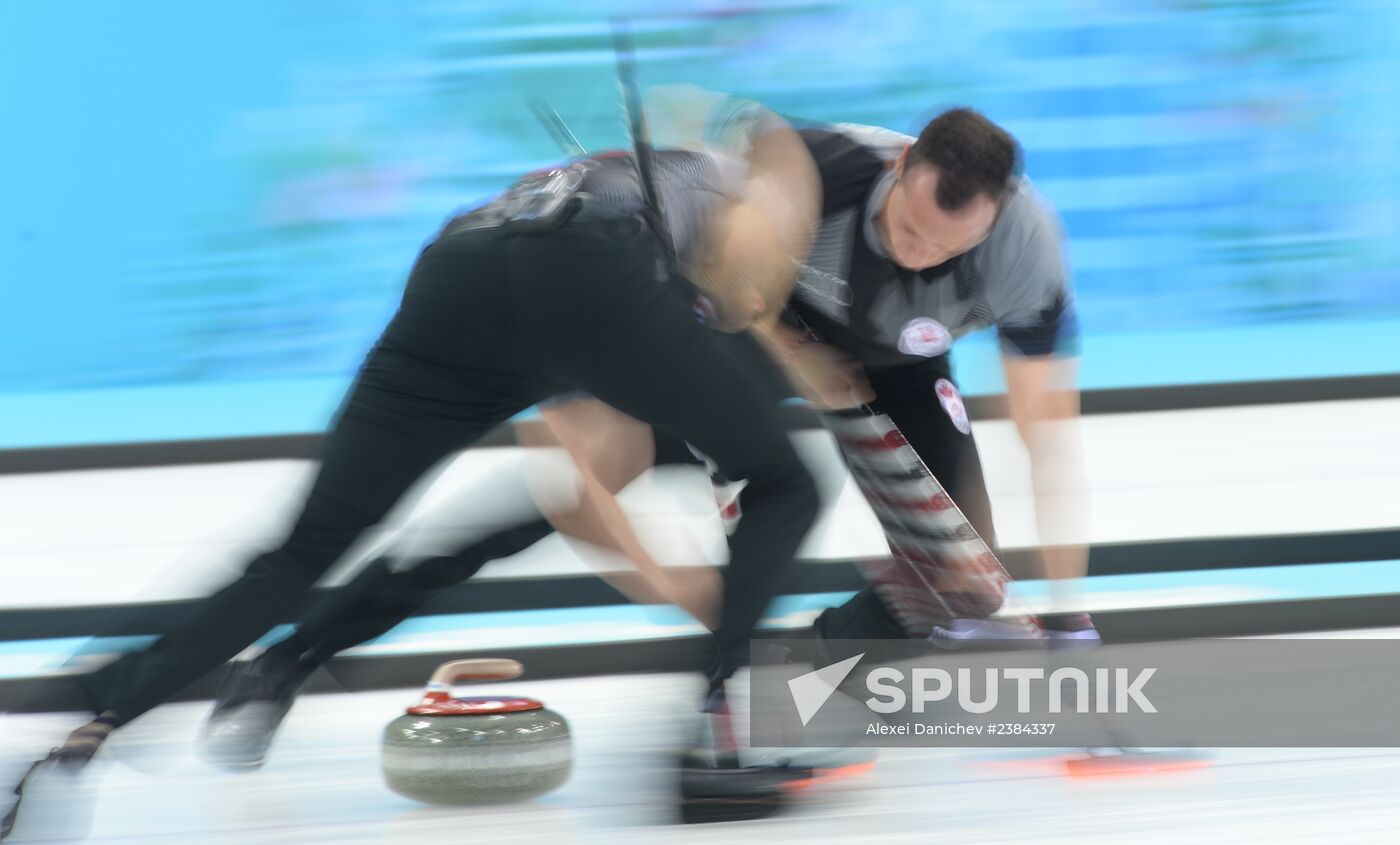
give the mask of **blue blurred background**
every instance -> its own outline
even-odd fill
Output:
[[[361,357],[391,312],[414,253],[445,215],[559,155],[524,103],[531,92],[547,95],[590,149],[623,146],[606,16],[635,14],[643,83],[688,82],[753,97],[795,117],[876,124],[913,133],[942,106],[969,103],[1010,128],[1027,148],[1028,173],[1059,208],[1067,225],[1085,340],[1084,382],[1088,389],[1400,372],[1400,103],[1390,90],[1400,74],[1400,3],[1378,0],[1015,0],[962,4],[885,0],[675,2],[657,19],[653,3],[579,2],[484,3],[467,0],[209,0],[205,2],[8,0],[0,11],[0,411],[0,448],[319,431]],[[959,354],[959,374],[969,394],[998,390],[992,343],[973,338]]]

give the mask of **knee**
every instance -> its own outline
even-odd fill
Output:
[[[788,470],[788,482],[791,496],[799,502],[804,512],[809,514],[813,521],[821,506],[822,496],[818,485],[810,469],[800,460],[794,459],[792,466]]]
[[[747,472],[748,486],[745,491],[746,496],[769,493],[779,498],[792,510],[794,518],[801,518],[808,522],[814,522],[820,507],[821,497],[817,483],[809,468],[793,453]]]
[[[469,578],[490,559],[484,556],[463,553],[456,556],[442,556],[415,562],[402,570],[386,571],[383,582],[386,588],[395,589],[399,592],[434,592],[454,586]]]
[[[333,561],[322,563],[315,554],[309,554],[290,543],[280,548],[260,555],[246,567],[243,578],[276,585],[277,590],[287,592],[302,592],[309,591],[330,566]]]

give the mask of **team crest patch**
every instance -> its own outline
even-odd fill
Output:
[[[909,321],[900,332],[897,348],[903,353],[925,357],[935,357],[947,351],[952,341],[952,336],[947,328],[935,320],[923,316]]]
[[[935,385],[935,391],[941,405],[957,429],[964,434],[970,434],[970,421],[966,407],[955,385],[946,379],[939,379]]]

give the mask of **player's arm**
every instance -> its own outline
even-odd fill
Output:
[[[1020,215],[1013,236],[1004,239],[1007,244],[982,269],[1006,283],[997,286],[998,327],[1011,416],[1029,459],[1044,574],[1050,581],[1053,612],[1074,610],[1073,582],[1087,571],[1085,474],[1079,424],[1079,393],[1077,383],[1077,325],[1058,223],[1048,210]]]
[[[705,254],[696,270],[698,285],[730,303],[743,301],[741,323],[747,327],[755,315],[772,316],[786,303],[796,277],[797,263],[805,259],[822,207],[821,177],[806,143],[785,119],[754,101],[684,85],[654,87],[648,93],[647,109],[654,138],[659,146],[700,146],[739,166],[727,169],[720,190],[733,200],[710,223]]]
[[[846,124],[818,129],[795,130],[786,120],[754,101],[682,85],[656,87],[649,91],[647,108],[655,141],[666,146],[704,145],[744,158],[748,179],[734,213],[724,215],[716,225],[712,265],[700,269],[701,283],[708,293],[731,284],[736,277],[760,276],[759,295],[740,296],[742,317],[757,316],[748,327],[783,369],[791,383],[814,405],[825,408],[848,408],[873,400],[873,393],[862,370],[845,353],[807,338],[806,333],[784,324],[780,319],[822,215],[861,202],[870,182],[912,138],[878,128]]]
[[[822,205],[821,182],[816,163],[801,137],[777,116],[755,105],[747,141],[750,178],[748,196],[762,215],[774,221],[776,268],[764,292],[765,310],[750,330],[786,372],[790,382],[813,404],[827,408],[850,407],[873,398],[859,368],[844,355],[830,347],[807,338],[806,333],[785,324],[780,318],[796,278],[797,269],[809,250],[811,236],[818,223]]]
[[[786,259],[805,260],[821,211],[821,184],[816,164],[798,133],[776,114],[763,109],[760,120],[751,132],[747,154],[748,178],[743,198],[765,216],[779,238],[778,246]],[[785,287],[775,292],[778,302],[786,302],[796,272],[785,276]]]
[[[748,170],[737,226],[731,218],[723,252],[745,265],[727,272],[747,273],[753,267],[768,267],[760,284],[763,302],[761,315],[749,329],[784,370],[790,382],[812,403],[823,408],[848,408],[874,398],[860,367],[838,350],[806,338],[806,333],[785,324],[779,319],[793,288],[799,263],[805,260],[824,205],[833,201],[812,144],[778,115],[754,102],[675,85],[657,101],[668,104],[671,131],[702,136],[705,143],[742,154]],[[881,166],[878,160],[841,134],[824,133],[839,142],[830,149],[816,141],[824,160],[853,155],[867,155],[871,168]]]
[[[1054,355],[1024,356],[1010,352],[1003,355],[1010,415],[1028,454],[1046,578],[1061,580],[1082,577],[1086,571],[1084,472],[1078,419],[1080,410],[1076,359]]]

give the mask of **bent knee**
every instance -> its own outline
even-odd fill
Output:
[[[815,517],[822,501],[817,483],[811,471],[803,461],[794,454],[789,454],[764,463],[749,470],[744,476],[748,481],[747,494],[762,492],[780,496],[794,511]]]

